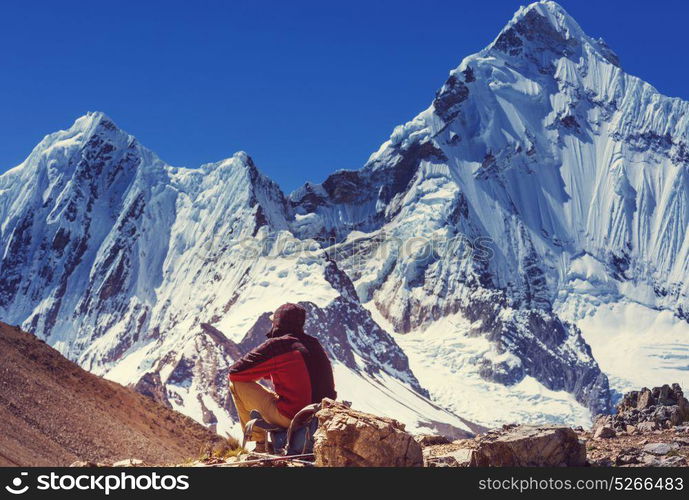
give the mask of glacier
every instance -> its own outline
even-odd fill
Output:
[[[308,183],[288,195],[261,173],[246,152],[195,169],[169,166],[101,113],[88,113],[67,130],[48,135],[23,163],[0,176],[0,318],[31,331],[92,372],[131,386],[223,432],[237,432],[224,378],[231,362],[262,339],[269,313],[286,300],[299,301],[309,308],[308,330],[322,339],[335,365],[339,392],[361,409],[395,417],[417,431],[460,433],[516,421],[587,424],[593,414],[609,411],[619,391],[671,382],[689,385],[689,139],[689,102],[664,96],[646,82],[624,72],[616,53],[601,39],[590,38],[559,4],[544,0],[521,8],[486,49],[465,58],[449,75],[426,110],[396,129],[361,169],[336,171],[320,184]]]

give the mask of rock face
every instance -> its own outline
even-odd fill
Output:
[[[671,385],[667,384],[649,389],[645,387],[638,391],[633,391],[626,393],[617,406],[617,415],[599,415],[596,419],[593,430],[595,436],[606,427],[618,431],[628,431],[627,428],[633,426],[637,432],[648,432],[663,428],[668,428],[679,425],[689,419],[689,401],[684,397],[683,392],[679,384],[675,383]]]
[[[586,465],[586,451],[584,443],[580,441],[577,434],[571,429],[566,427],[546,426],[506,426],[503,430],[490,432],[480,438],[471,458],[470,466],[489,467],[543,467],[582,466]]]
[[[326,399],[323,403],[323,408],[317,413],[319,428],[316,434],[314,451],[316,459],[316,465],[320,467],[418,467],[423,466],[423,456],[421,447],[411,435],[405,431],[404,425],[395,420],[376,416],[354,410],[343,404]]]

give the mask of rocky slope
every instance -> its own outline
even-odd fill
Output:
[[[457,415],[491,426],[515,421],[589,423],[592,414],[611,410],[613,392],[671,379],[687,385],[687,277],[689,263],[688,103],[660,95],[652,86],[624,72],[616,55],[603,41],[589,37],[559,5],[545,1],[521,9],[486,49],[465,59],[450,74],[427,109],[395,131],[361,170],[336,172],[321,184],[307,184],[288,196],[261,173],[245,153],[195,169],[169,167],[99,112],[82,117],[69,129],[47,136],[21,165],[0,176],[0,318],[20,324],[90,371],[130,385],[224,433],[233,427],[225,379],[229,364],[245,349],[259,342],[268,314],[286,299],[309,304],[311,332],[321,337],[334,361],[339,394],[361,409],[402,420],[414,428],[466,432],[471,427]]]
[[[88,373],[33,336],[7,324],[0,323],[0,350],[2,357],[0,368],[0,466],[67,466],[79,459],[110,464],[134,456],[150,465],[176,464],[200,457],[209,451],[227,446],[224,440],[189,418],[162,406],[131,390]]]

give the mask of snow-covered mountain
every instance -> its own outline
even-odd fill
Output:
[[[245,153],[236,153],[232,158],[194,170],[169,167],[101,113],[89,113],[67,130],[46,136],[24,163],[0,177],[0,229],[3,245],[0,263],[0,317],[19,323],[92,372],[131,386],[225,433],[233,427],[227,388],[228,365],[252,346],[250,340],[267,333],[267,316],[284,301],[303,301],[310,311],[309,332],[320,337],[334,360],[340,395],[371,411],[395,415],[417,428],[450,424],[455,432],[470,430],[470,424],[431,403],[407,364],[408,360],[392,337],[377,325],[359,301],[350,280],[317,244],[297,240],[289,231],[289,203],[276,184],[263,176]]]
[[[552,2],[540,2],[521,9],[486,49],[463,60],[438,92],[430,107],[411,121],[399,127],[359,172],[336,172],[321,185],[306,185],[291,196],[301,221],[298,235],[334,241],[331,253],[342,269],[351,277],[363,301],[398,333],[412,333],[402,342],[422,383],[447,407],[484,422],[483,408],[476,406],[487,379],[508,384],[511,391],[499,391],[488,407],[511,397],[541,400],[546,395],[536,382],[551,391],[566,390],[595,412],[608,408],[608,380],[598,371],[597,360],[619,390],[669,378],[687,383],[689,223],[689,103],[660,95],[652,86],[622,71],[616,54],[601,40],[592,40],[560,6]],[[547,411],[548,405],[538,404],[533,411]]]
[[[99,112],[83,116],[68,130],[48,135],[21,165],[0,176],[0,320],[19,323],[91,371],[123,382],[225,432],[232,427],[225,379],[229,363],[262,338],[269,313],[286,300],[303,302],[309,309],[308,330],[322,339],[335,363],[338,392],[361,409],[392,416],[415,427],[470,429],[460,416],[489,426],[516,420],[581,422],[610,407],[609,376],[615,391],[672,379],[688,385],[689,275],[689,103],[667,97],[621,69],[617,56],[602,40],[590,39],[563,9],[551,1],[523,7],[485,50],[464,59],[437,93],[429,108],[397,129],[360,171],[337,171],[320,185],[308,183],[287,197],[243,154],[195,169],[170,167]]]

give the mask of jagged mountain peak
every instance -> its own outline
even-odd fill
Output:
[[[614,79],[622,73],[616,54],[600,39],[596,40],[588,36],[574,19],[557,2],[541,1],[520,8],[492,43],[482,51],[464,58],[458,67],[450,71],[449,78],[438,91],[430,107],[405,124],[395,127],[389,139],[374,153],[361,170],[344,170],[333,173],[321,184],[307,183],[289,196],[298,210],[314,211],[326,205],[370,202],[382,210],[416,178],[419,166],[424,162],[435,163],[443,160],[447,153],[445,146],[465,150],[472,160],[481,163],[489,160],[496,152],[485,145],[493,141],[493,147],[521,152],[532,151],[538,146],[539,139],[531,136],[536,123],[529,123],[530,119],[543,117],[519,116],[526,103],[512,106],[513,110],[496,113],[492,110],[502,107],[501,101],[529,100],[541,115],[550,113],[548,127],[577,128],[575,110],[580,93],[599,103],[622,98],[622,88]],[[567,102],[559,98],[552,104],[541,97],[547,93],[559,93],[567,96]],[[353,228],[362,229],[358,221],[346,221]],[[372,189],[379,191],[377,198],[369,195]]]
[[[98,111],[88,112],[76,119],[70,127],[64,130],[60,130],[46,136],[33,151],[38,150],[43,153],[49,152],[52,147],[61,146],[61,147],[74,146],[82,146],[87,143],[94,135],[99,135],[121,143],[130,143],[135,140],[134,137],[121,129],[105,113]]]
[[[464,59],[438,91],[430,107],[397,128],[361,170],[336,172],[320,185],[306,185],[290,198],[303,223],[297,228],[299,235],[337,242],[331,250],[338,265],[351,276],[359,297],[391,324],[393,330],[419,336],[419,353],[433,343],[426,331],[471,331],[472,326],[456,327],[454,319],[442,329],[439,325],[455,315],[483,323],[477,332],[490,340],[502,356],[512,351],[519,360],[490,361],[485,355],[479,377],[516,383],[527,374],[553,390],[566,389],[596,412],[609,406],[608,382],[586,344],[589,338],[606,348],[601,332],[609,330],[605,315],[590,320],[599,308],[626,307],[627,301],[642,301],[650,318],[660,306],[681,320],[687,317],[689,249],[687,238],[688,102],[663,97],[650,85],[620,69],[617,57],[602,40],[589,37],[569,14],[555,2],[540,2],[521,8],[487,48]],[[453,253],[424,254],[380,252],[379,248],[418,238],[433,239],[487,240],[494,251],[487,261],[458,256]],[[533,349],[534,336],[549,345],[538,354],[524,357],[519,349]],[[435,365],[423,382],[443,392],[443,382],[434,379]],[[619,371],[615,383],[627,390],[629,374]],[[582,272],[591,289],[579,286]],[[644,359],[644,347],[638,347],[639,359]],[[670,334],[668,347],[678,343]],[[469,357],[459,348],[456,355]]]
[[[495,50],[512,57],[522,57],[532,62],[536,58],[540,58],[544,53],[573,58],[582,57],[582,51],[594,53],[599,55],[614,65],[619,66],[619,60],[616,54],[600,39],[596,40],[588,36],[573,17],[568,14],[565,9],[555,2],[545,0],[521,7],[496,38],[482,53],[482,56]]]
[[[99,131],[109,131],[112,133],[124,133],[104,112],[98,111],[88,111],[87,113],[78,117],[68,128],[56,131],[45,136],[39,145],[46,143],[48,144],[56,141],[79,137],[89,137]]]
[[[161,173],[167,166],[155,154],[140,144],[136,138],[118,127],[108,116],[101,112],[89,112],[75,120],[69,128],[57,131],[45,136],[20,165],[0,175],[0,186],[9,186],[15,183],[26,183],[27,179],[39,177],[48,185],[58,184],[63,185],[70,178],[78,185],[87,179],[89,183],[98,179],[107,185],[124,169],[122,164],[127,163],[131,174],[141,170]],[[32,185],[26,185],[24,190],[32,190]]]
[[[583,39],[587,37],[586,35],[573,17],[569,15],[563,7],[556,2],[549,0],[541,0],[519,8],[501,32],[503,33],[514,27],[522,25],[526,28],[530,26],[533,19],[537,16],[543,18],[543,23],[547,23],[550,29],[553,29],[562,35],[571,38],[578,38]],[[544,27],[544,24],[540,24],[539,27]]]
[[[279,186],[262,172],[259,169],[250,155],[243,151],[238,151],[231,156],[220,161],[203,164],[199,169],[203,174],[214,178],[226,179],[233,178],[240,183],[242,178],[254,187],[261,185],[269,185],[281,192]]]
[[[257,169],[252,158],[245,151],[237,151],[231,156],[216,162],[207,163],[202,165],[201,169],[208,172],[218,169],[230,169],[234,168],[253,169]]]
[[[93,130],[99,127],[110,130],[116,130],[118,127],[111,118],[101,111],[90,111],[76,119],[74,123],[70,129],[77,128],[81,130]]]
[[[256,230],[264,225],[275,230],[286,229],[289,216],[289,210],[286,197],[278,184],[261,172],[254,162],[250,155],[243,151],[238,151],[228,158],[212,163],[204,164],[198,169],[184,169],[179,171],[181,180],[186,179],[185,185],[194,192],[204,191],[208,196],[212,194],[219,207],[231,203],[237,209],[236,202],[255,207]],[[193,183],[188,181],[194,179]]]
[[[615,54],[602,39],[594,39],[588,36],[574,18],[559,4],[546,0],[528,5],[519,9],[491,44],[487,47],[486,51],[497,50],[513,56],[527,54],[531,51],[539,52],[546,51],[570,57],[577,55],[578,50],[582,47],[592,49],[613,64],[619,67],[619,60]]]

